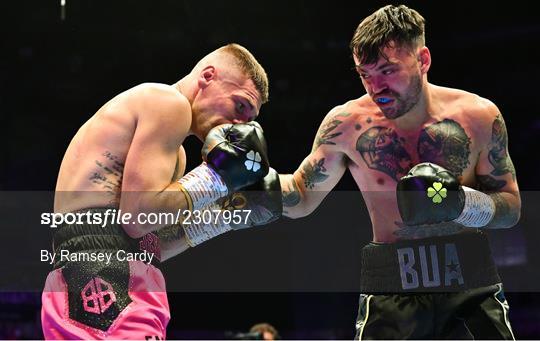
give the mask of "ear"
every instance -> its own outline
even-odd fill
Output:
[[[214,66],[206,66],[200,73],[198,79],[198,83],[200,88],[204,88],[208,86],[214,79],[215,81],[216,74],[216,70]]]
[[[429,49],[425,46],[418,50],[418,61],[420,66],[420,70],[422,74],[426,74],[428,71],[431,65],[431,55]]]

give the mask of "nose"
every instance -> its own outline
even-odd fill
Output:
[[[371,91],[372,94],[375,95],[379,94],[383,92],[388,89],[388,87],[384,80],[373,78],[375,79],[370,79],[368,86]]]

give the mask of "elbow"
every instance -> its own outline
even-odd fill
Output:
[[[147,233],[143,227],[138,224],[123,224],[122,226],[127,235],[131,238],[136,239],[142,238],[143,236],[147,234]]]
[[[519,202],[507,212],[506,219],[504,219],[506,222],[504,228],[509,228],[513,227],[517,225],[521,217],[521,203]]]
[[[315,209],[317,207],[308,207],[305,205],[300,205],[302,206],[288,207],[283,207],[283,215],[289,218],[294,219],[302,218],[307,216],[312,213]]]
[[[299,210],[290,210],[284,209],[283,212],[283,216],[284,216],[291,219],[296,219],[304,217],[308,215],[309,214],[302,212],[297,211]]]
[[[490,228],[501,229],[508,229],[513,227],[517,225],[520,219],[521,215],[521,213],[519,209],[515,210],[506,212],[506,214],[497,218],[490,224]]]
[[[517,225],[520,220],[521,216],[521,209],[522,205],[521,198],[519,193],[516,193],[516,200],[512,210],[511,209],[512,215],[511,213],[512,219],[511,223],[509,226],[509,228]]]
[[[122,213],[123,214],[121,222],[122,227],[129,237],[136,239],[141,238],[151,232],[155,231],[161,226],[158,222],[150,221],[151,216],[153,213],[147,210],[143,211],[139,210],[133,211]]]
[[[510,215],[509,219],[509,223],[507,227],[508,229],[517,225],[521,217],[521,211],[522,210],[518,209]]]
[[[143,211],[143,206],[141,201],[135,202],[136,201],[121,200],[120,204],[121,218],[121,225],[124,230],[128,236],[134,239],[137,239],[142,237],[148,233],[147,226],[139,221],[140,216]]]

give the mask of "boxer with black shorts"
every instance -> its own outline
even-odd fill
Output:
[[[293,218],[303,217],[313,211],[349,168],[362,193],[372,221],[373,242],[363,248],[360,308],[356,327],[358,339],[514,339],[508,318],[508,307],[483,229],[510,228],[519,220],[521,203],[514,167],[508,153],[508,139],[504,120],[497,107],[488,100],[466,91],[438,86],[428,82],[427,74],[431,64],[430,50],[425,46],[424,19],[418,12],[404,6],[385,6],[364,19],[357,28],[350,44],[356,69],[367,94],[332,109],[321,123],[311,152],[294,174],[280,175],[283,194],[284,215]]]
[[[248,227],[271,220],[273,216],[252,216],[239,225],[220,221],[212,226],[184,225],[164,220],[156,224],[140,217],[153,213],[171,213],[174,217],[179,210],[191,212],[204,210],[209,207],[224,207],[229,198],[245,188],[267,189],[280,188],[278,174],[269,168],[265,142],[261,127],[253,121],[268,98],[268,81],[265,71],[248,50],[236,44],[229,44],[214,51],[200,60],[189,74],[173,85],[149,83],[139,85],[120,94],[109,101],[81,127],[72,140],[62,161],[56,187],[54,208],[55,214],[78,213],[84,216],[101,217],[100,222],[62,224],[54,230],[53,250],[57,254],[68,253],[76,258],[56,259],[53,270],[48,275],[42,297],[42,326],[45,339],[164,339],[170,315],[164,279],[158,267],[159,263],[226,231]],[[184,176],[186,157],[182,144],[185,138],[191,134],[205,142],[202,152],[203,163]],[[244,208],[266,207],[273,202],[259,190],[256,195],[242,195]],[[125,258],[126,254],[152,255],[151,262]],[[111,211],[132,215],[130,220],[110,219]],[[92,255],[123,255],[106,261],[91,260]],[[276,216],[281,213],[281,199],[278,191]]]

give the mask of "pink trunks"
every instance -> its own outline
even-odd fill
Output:
[[[41,314],[42,326],[45,339],[127,339],[164,340],[170,315],[164,279],[160,270],[153,266],[139,261],[127,261],[125,262],[113,262],[107,266],[94,262],[71,262],[49,273],[42,296],[42,310]]]

